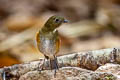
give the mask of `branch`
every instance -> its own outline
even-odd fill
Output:
[[[74,76],[74,75],[78,72],[75,71],[84,71],[83,69],[79,69],[81,68],[90,69],[84,72],[86,73],[86,72],[88,73],[89,72],[95,75],[105,74],[110,75],[114,75],[112,74],[106,73],[102,73],[98,74],[97,72],[92,72],[94,71],[90,72],[89,70],[95,70],[100,66],[107,63],[120,63],[120,49],[115,48],[111,48],[109,49],[105,49],[92,51],[84,52],[79,52],[66,55],[58,57],[58,63],[60,68],[57,72],[57,78],[61,78],[59,77],[58,76],[62,75],[67,78],[68,78],[68,75]],[[27,80],[23,78],[25,78],[26,75],[28,79],[28,75],[30,79],[31,76],[33,78],[28,80],[36,80],[34,76],[38,76],[36,77],[38,78],[42,77],[43,79],[43,80],[46,78],[46,79],[50,77],[50,79],[54,78],[49,76],[54,76],[54,72],[53,72],[54,70],[51,71],[49,67],[49,61],[45,61],[44,66],[42,64],[43,64],[44,59],[41,59],[37,61],[27,62],[29,63],[17,64],[12,66],[6,67],[0,69],[0,78],[2,78],[2,74],[4,74],[5,73],[7,77],[11,77],[12,79],[14,78],[18,80],[18,79],[23,80]],[[41,71],[41,74],[40,71],[37,70],[39,70],[41,66],[43,66],[43,68],[46,70]],[[70,68],[61,68],[62,67],[68,67]],[[73,70],[73,73],[69,74],[69,70],[70,72],[71,73]],[[73,68],[75,67],[81,67],[79,68]],[[38,74],[39,72],[39,76],[35,74]],[[89,80],[87,79],[89,78],[85,79],[85,80]],[[41,80],[42,80],[42,79],[38,79]],[[70,65],[71,67],[69,67]],[[77,74],[76,76],[78,76]],[[62,78],[64,77],[60,77]],[[93,78],[92,80],[94,80]],[[76,73],[74,74],[73,74],[74,73]],[[84,75],[85,77],[85,74]]]

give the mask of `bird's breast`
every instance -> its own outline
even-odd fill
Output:
[[[54,56],[54,55],[56,52],[56,38],[52,35],[53,36],[45,35],[40,35],[39,40],[40,38],[40,44],[39,42],[38,47],[40,51],[41,52],[47,56]]]

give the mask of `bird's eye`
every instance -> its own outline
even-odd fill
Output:
[[[55,22],[59,22],[59,19],[55,19]]]

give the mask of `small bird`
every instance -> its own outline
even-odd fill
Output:
[[[65,23],[69,22],[62,17],[60,16],[55,16],[57,15],[50,17],[46,23],[44,25],[39,31],[37,34],[36,38],[37,44],[37,46],[40,52],[44,55],[47,60],[50,59],[50,65],[52,70],[54,68],[55,69],[55,73],[56,73],[56,69],[58,69],[57,58],[56,54],[59,52],[60,44],[60,40],[58,32],[56,29],[57,28],[63,23]]]

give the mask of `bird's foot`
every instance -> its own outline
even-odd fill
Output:
[[[44,58],[43,62],[38,64],[38,71],[41,73],[42,70],[43,72],[44,68],[45,63],[44,65],[45,61],[45,60]]]

